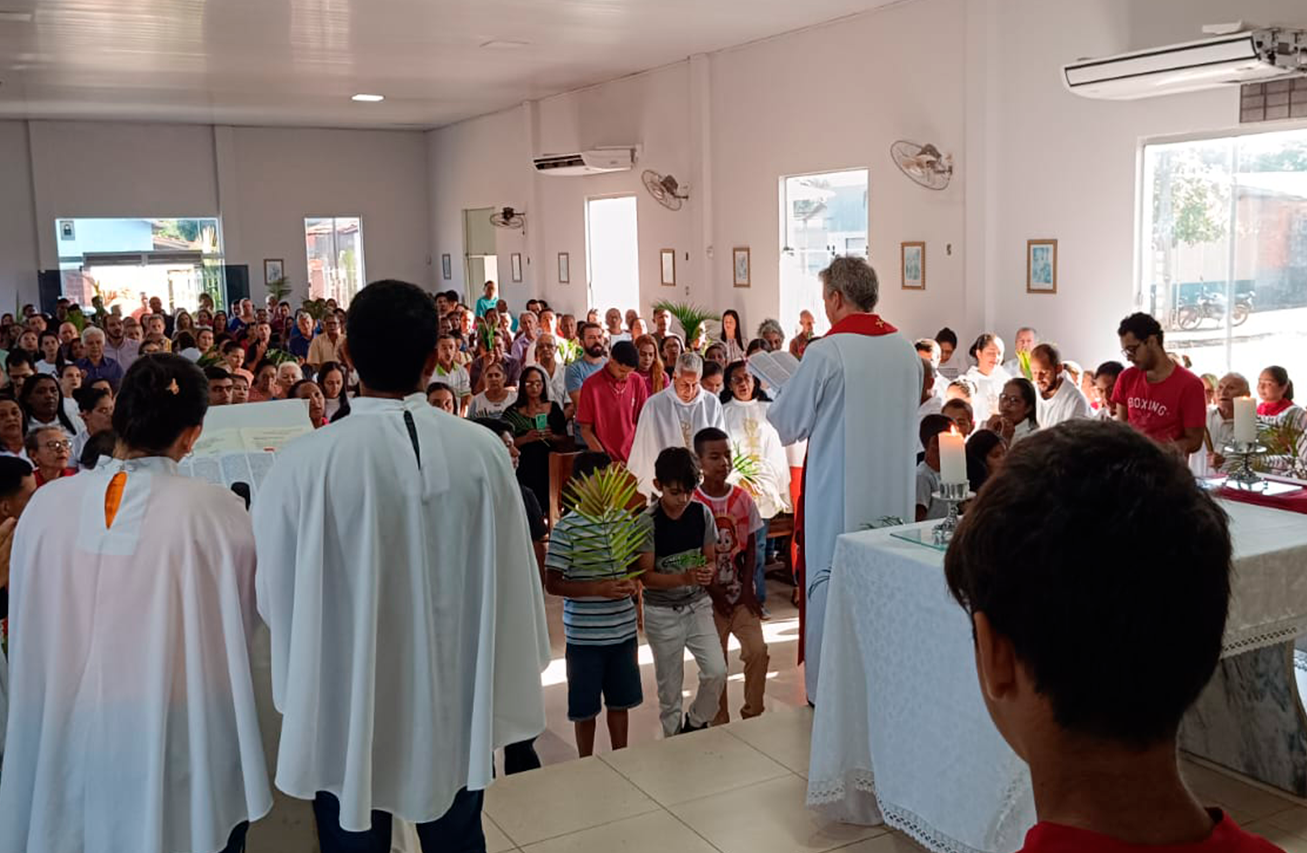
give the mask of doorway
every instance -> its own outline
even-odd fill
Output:
[[[854,255],[865,258],[868,254],[868,208],[869,172],[865,169],[848,170],[782,177],[780,181],[780,318],[783,325],[797,324],[800,312],[807,309],[815,316],[817,334],[824,333],[827,325],[818,273],[827,267],[837,255]]]
[[[617,308],[623,312],[633,308],[640,312],[639,263],[637,201],[634,195],[587,199],[586,204],[587,267],[588,307],[596,309],[602,314],[609,308]]]
[[[464,209],[465,285],[464,301],[468,304],[472,304],[483,295],[485,281],[495,281],[499,287],[499,292],[502,299],[504,290],[498,275],[496,233],[490,217],[496,212],[495,208]]]

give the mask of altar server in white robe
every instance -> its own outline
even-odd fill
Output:
[[[112,424],[120,437],[119,456],[85,472],[49,483],[36,492],[19,521],[11,557],[10,623],[11,635],[10,706],[3,773],[0,777],[0,851],[55,853],[207,853],[242,850],[247,823],[268,813],[271,800],[251,673],[249,642],[257,622],[254,597],[255,551],[250,519],[241,500],[229,490],[177,474],[177,464],[198,439],[208,402],[208,383],[200,369],[180,355],[160,354],[135,362],[122,383]]]
[[[491,784],[493,750],[540,735],[545,726],[540,676],[550,659],[541,585],[518,483],[499,438],[481,426],[449,416],[426,403],[422,384],[436,366],[437,318],[424,291],[411,284],[385,280],[365,287],[349,306],[345,350],[362,383],[348,418],[291,443],[282,451],[258,493],[253,512],[259,556],[258,606],[271,634],[274,704],[283,716],[275,784],[292,797],[313,800],[321,851],[390,850],[393,817],[414,823],[426,852],[484,849],[480,812],[484,789]]]
[[[827,588],[837,536],[894,517],[907,520],[914,518],[916,450],[918,443],[918,409],[923,385],[922,362],[910,341],[873,312],[879,296],[877,274],[864,259],[838,256],[820,275],[826,312],[832,328],[825,337],[809,345],[797,372],[781,387],[767,414],[785,444],[808,439],[808,452],[800,518],[805,591],[803,652],[808,699],[816,698]]]
[[[1030,353],[1030,365],[1037,392],[1037,420],[1040,428],[1050,428],[1068,420],[1091,417],[1092,411],[1088,400],[1075,382],[1065,371],[1059,350],[1053,344],[1043,343],[1037,345]]]
[[[700,386],[704,362],[697,353],[687,352],[678,357],[672,384],[648,399],[640,413],[627,468],[637,477],[641,494],[653,495],[654,466],[659,452],[670,447],[684,447],[693,451],[693,438],[700,430],[710,427],[727,430],[720,399]]]

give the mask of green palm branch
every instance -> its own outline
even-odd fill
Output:
[[[557,342],[557,352],[563,365],[569,365],[578,360],[581,356],[581,350],[580,345],[576,341],[560,338],[556,338]]]
[[[1274,458],[1286,463],[1286,473],[1292,476],[1300,476],[1306,473],[1304,469],[1307,465],[1301,454],[1302,450],[1307,444],[1307,432],[1291,419],[1285,419],[1280,421],[1262,425],[1259,431],[1259,440],[1267,449],[1267,454],[1256,461],[1254,467],[1260,470],[1267,470],[1273,467],[1270,460]]]
[[[761,482],[764,472],[762,462],[756,455],[744,452],[738,445],[733,445],[732,460],[733,471],[739,476],[740,485],[756,499],[761,493]]]
[[[637,480],[623,468],[611,466],[582,478],[573,478],[564,490],[563,501],[570,511],[580,516],[587,524],[579,526],[573,536],[573,565],[580,573],[604,579],[631,579],[642,573],[625,571],[647,550],[645,533],[635,512],[629,509],[637,494]]]
[[[685,344],[687,348],[692,346],[699,332],[701,326],[707,321],[720,321],[720,316],[698,306],[687,303],[677,303],[665,300],[659,302],[654,305],[655,312],[666,310],[676,318],[685,333]]]

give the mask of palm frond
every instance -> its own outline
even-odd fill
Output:
[[[676,318],[685,333],[685,346],[691,347],[697,336],[702,325],[707,321],[719,321],[721,316],[699,306],[688,303],[681,303],[664,300],[654,304],[654,312],[666,311]]]
[[[584,478],[574,478],[565,488],[563,498],[565,505],[587,523],[578,526],[572,538],[573,566],[579,573],[602,578],[629,579],[640,573],[629,574],[626,570],[637,561],[641,552],[647,550],[645,533],[635,512],[628,508],[634,502],[638,483],[626,469],[611,465]]]
[[[762,462],[756,455],[744,452],[737,443],[732,446],[732,468],[740,484],[751,496],[757,499],[761,492],[761,484],[764,474],[764,470]]]
[[[1304,459],[1303,451],[1307,444],[1307,432],[1293,419],[1286,418],[1281,420],[1262,424],[1259,430],[1258,440],[1268,449],[1266,455],[1256,460],[1254,467],[1262,471],[1275,470],[1291,476],[1300,477],[1307,474],[1307,459]]]

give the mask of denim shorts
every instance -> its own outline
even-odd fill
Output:
[[[637,637],[615,645],[566,645],[566,664],[568,684],[568,720],[580,723],[596,718],[601,710],[601,694],[604,707],[611,711],[623,711],[639,706],[643,699],[641,676],[639,667]]]

